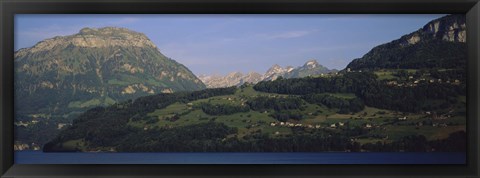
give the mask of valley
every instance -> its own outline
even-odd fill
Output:
[[[216,96],[184,99],[180,97],[165,104],[161,96],[147,99],[151,105],[162,106],[139,110],[134,103],[126,108],[118,104],[94,113],[93,120],[80,119],[70,128],[61,133],[62,137],[49,144],[44,151],[118,151],[122,152],[141,151],[153,152],[178,151],[182,152],[239,151],[366,151],[384,150],[389,151],[454,151],[463,148],[458,145],[444,145],[448,143],[461,142],[459,138],[466,131],[466,102],[461,83],[441,83],[427,82],[414,85],[391,85],[392,81],[402,84],[402,76],[404,72],[413,74],[416,70],[384,70],[376,72],[359,72],[351,71],[327,77],[314,77],[291,79],[281,79],[262,82],[256,85],[246,84],[238,87],[222,88],[199,91],[201,93],[215,93]],[[454,99],[442,99],[442,93],[436,93],[441,96],[428,96],[416,99],[418,103],[431,103],[426,105],[420,104],[412,108],[410,103],[397,103],[393,101],[377,106],[370,105],[366,100],[381,100],[372,95],[359,92],[381,84],[387,90],[401,88],[402,92],[412,91],[412,95],[421,95],[419,88],[435,86],[448,90],[448,88],[459,89]],[[129,115],[124,117],[118,131],[105,130],[95,131],[86,126],[100,121],[108,126],[110,122],[119,122],[118,118],[108,114],[120,108],[131,111]],[[270,85],[285,89],[302,82],[304,80],[310,80],[314,83],[326,82],[326,84],[309,90],[293,90],[289,93],[281,89],[276,92],[267,92]],[[95,133],[99,140],[74,134],[75,133]],[[300,140],[305,140],[298,147],[288,148],[285,144],[295,143]],[[378,76],[389,72],[394,78],[387,80]],[[446,70],[440,70],[442,76],[454,77]],[[425,74],[415,78],[406,76],[406,80],[420,80]],[[397,110],[388,109],[390,104],[397,106]],[[117,136],[113,142],[108,136],[112,134]],[[330,86],[337,82],[344,83],[339,86]],[[321,142],[312,142],[319,139],[325,139]],[[128,133],[118,132],[129,129]],[[142,145],[147,139],[149,144]],[[205,133],[206,137],[197,136]],[[322,93],[317,90],[328,90]],[[168,146],[175,145],[173,149]]]
[[[227,75],[196,75],[186,66],[162,54],[155,44],[143,34],[122,28],[110,27],[96,29],[84,28],[77,34],[44,40],[32,47],[21,49],[15,53],[16,77],[15,87],[16,111],[15,125],[16,139],[15,150],[33,149],[48,152],[462,152],[466,150],[467,92],[465,26],[464,15],[448,15],[430,22],[418,30],[387,43],[374,47],[362,57],[351,60],[343,70],[329,69],[314,60],[308,60],[301,66],[282,67],[274,63],[264,74],[253,72],[245,74],[233,70]]]

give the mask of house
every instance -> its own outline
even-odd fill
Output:
[[[301,127],[303,125],[301,124],[295,124],[295,127]]]
[[[275,127],[276,125],[276,123],[272,123],[274,122],[270,123],[270,126]]]
[[[24,144],[16,143],[14,145],[14,150],[16,151],[21,150],[25,150],[30,149],[30,146],[28,144]]]
[[[280,125],[283,126],[286,124],[284,122],[280,122]]]
[[[338,125],[340,126],[344,126],[344,123],[343,122],[339,122]]]
[[[22,121],[18,122],[16,122],[15,125],[18,126],[22,126],[26,127],[30,124],[26,123],[25,123]]]
[[[275,135],[279,135],[280,133],[281,132],[277,131],[276,130]]]
[[[58,123],[57,125],[57,129],[61,129],[65,127],[67,124],[63,123]]]
[[[398,118],[398,120],[402,121],[407,120],[407,117],[406,116]]]
[[[33,150],[37,151],[41,149],[41,147],[37,145],[33,145],[32,148]]]
[[[365,127],[367,128],[371,128],[373,126],[370,124],[366,124]]]
[[[318,129],[322,127],[319,125],[314,125],[316,126],[314,127]]]
[[[331,124],[330,127],[332,128],[336,128],[336,124]]]
[[[397,85],[397,81],[390,81],[386,83],[389,85]]]
[[[314,126],[309,124],[306,126],[309,128],[314,128]]]

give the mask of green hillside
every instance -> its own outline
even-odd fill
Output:
[[[58,137],[44,147],[44,151],[107,151],[130,152],[207,152],[224,151],[228,152],[275,151],[370,151],[383,148],[387,151],[431,151],[431,149],[449,151],[462,150],[461,145],[447,146],[439,143],[449,143],[454,136],[457,140],[465,130],[465,103],[460,99],[464,96],[460,85],[453,84],[437,86],[448,92],[447,88],[457,88],[459,92],[448,96],[459,96],[453,101],[441,94],[417,98],[416,102],[437,101],[441,106],[434,108],[427,108],[420,105],[416,108],[394,102],[378,105],[370,104],[380,99],[374,96],[397,87],[387,85],[384,80],[380,80],[372,73],[349,73],[326,78],[283,79],[267,82],[262,82],[254,86],[244,85],[238,88],[211,89],[190,93],[165,94],[145,97],[130,102],[117,104],[104,108],[96,108],[88,111],[78,118],[71,127],[60,133]],[[405,147],[406,142],[421,142],[420,147]],[[423,94],[424,90],[412,90],[412,95]],[[312,83],[325,83],[312,88],[307,87]],[[381,91],[372,91],[373,87],[384,87]],[[306,88],[298,91],[291,87]],[[392,92],[407,92],[400,90],[392,90]],[[387,98],[393,96],[385,92]],[[432,85],[427,83],[425,87]],[[350,80],[359,82],[348,82]]]

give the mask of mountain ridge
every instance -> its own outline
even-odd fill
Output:
[[[284,68],[277,64],[272,65],[263,75],[259,73],[255,72],[250,72],[246,74],[239,72],[231,72],[224,76],[220,75],[199,75],[200,80],[206,84],[208,88],[217,88],[243,85],[244,83],[248,83],[255,84],[261,81],[270,81],[275,80],[279,77],[288,78],[298,78],[310,76],[314,76],[318,75],[325,74],[338,71],[334,69],[331,70],[321,65],[314,59],[306,61],[304,65],[295,68],[291,66],[287,66]]]
[[[347,65],[346,69],[355,70],[381,68],[424,68],[437,67],[441,68],[458,67],[464,66],[466,57],[466,20],[465,15],[457,14],[445,16],[431,21],[416,31],[402,36],[398,39],[373,47],[370,51],[360,58],[354,59]],[[457,56],[453,58],[444,58],[444,56]]]
[[[133,31],[126,28],[112,27],[94,28],[90,28],[86,27],[81,29],[77,34],[62,36],[58,36],[40,41],[33,46],[28,48],[22,48],[18,50],[15,54],[16,58],[20,55],[30,52],[39,52],[44,51],[51,50],[59,45],[64,47],[68,45],[72,45],[80,47],[91,48],[111,46],[126,46],[143,47],[147,46],[159,49],[157,47],[145,34]]]

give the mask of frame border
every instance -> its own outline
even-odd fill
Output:
[[[349,177],[353,176],[366,177],[376,176],[385,177],[436,177],[440,176],[457,177],[478,177],[480,168],[478,163],[480,151],[478,145],[480,132],[478,118],[480,96],[479,85],[480,29],[480,5],[479,0],[311,0],[248,0],[244,1],[228,0],[107,0],[100,1],[90,0],[44,0],[40,1],[30,0],[2,0],[0,4],[1,19],[0,30],[0,53],[1,59],[0,86],[0,174],[4,178],[17,177],[186,177],[225,177],[229,176],[246,177],[300,177]],[[126,14],[148,14],[152,13],[163,14],[307,14],[344,13],[348,14],[361,13],[377,14],[386,13],[416,13],[420,14],[435,13],[465,13],[467,18],[468,70],[467,97],[468,119],[467,129],[468,135],[468,158],[466,166],[460,165],[92,165],[14,165],[13,136],[13,91],[14,14]]]

